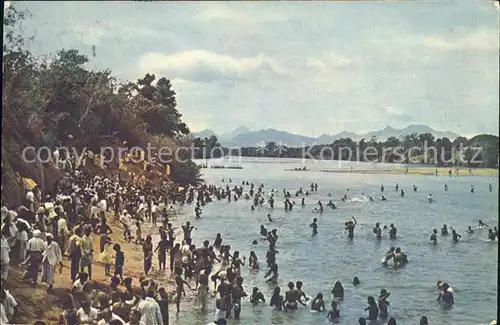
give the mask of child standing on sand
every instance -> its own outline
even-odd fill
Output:
[[[138,220],[136,223],[136,236],[135,243],[138,244],[142,244],[142,233],[140,223]]]
[[[112,243],[110,238],[106,235],[106,236],[103,240],[103,250],[100,254],[100,260],[105,266],[105,276],[107,276],[111,275],[110,272],[111,266],[113,262],[112,259],[112,254],[110,250],[111,248]]]
[[[114,276],[117,277],[119,276],[122,283],[123,283],[123,274],[124,258],[124,254],[121,250],[121,248],[119,244],[114,244],[113,248],[115,252],[115,265]]]

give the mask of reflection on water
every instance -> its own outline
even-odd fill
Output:
[[[225,243],[248,258],[250,250],[255,251],[264,268],[267,244],[260,240],[258,245],[251,245],[252,240],[259,239],[259,228],[262,223],[269,229],[278,228],[277,259],[280,269],[280,285],[283,293],[288,282],[302,280],[306,294],[313,297],[320,291],[325,295],[327,308],[330,304],[330,292],[335,281],[342,281],[346,299],[340,304],[341,324],[356,324],[359,316],[365,316],[366,298],[370,295],[377,297],[382,287],[391,292],[389,314],[403,324],[417,324],[422,315],[426,315],[433,325],[466,325],[488,323],[495,318],[497,302],[497,243],[485,242],[487,229],[475,229],[475,235],[469,236],[466,232],[467,226],[474,226],[479,218],[489,225],[498,224],[497,188],[491,193],[487,191],[488,183],[497,184],[497,180],[486,177],[444,177],[409,175],[384,175],[338,174],[315,172],[289,172],[284,169],[304,166],[300,161],[259,159],[242,159],[242,170],[204,169],[205,179],[221,186],[220,179],[232,179],[231,187],[240,185],[243,180],[259,184],[264,182],[266,194],[272,187],[278,191],[275,210],[267,206],[250,211],[251,201],[241,200],[229,203],[225,200],[207,205],[200,220],[194,220],[192,206],[185,207],[186,214],[178,222],[191,221],[197,228],[193,233],[197,245],[205,239],[214,240],[216,233],[221,233]],[[286,313],[273,311],[267,303],[254,307],[245,299],[242,308],[242,321],[229,320],[229,324],[286,324],[295,325],[327,323],[326,313],[312,313],[304,308]],[[215,303],[213,299],[209,301],[210,310],[203,314],[198,307],[187,310],[186,304],[179,317],[175,318],[175,305],[171,304],[172,324],[203,325],[213,321],[213,307]],[[306,197],[306,208],[300,207],[300,198],[293,198],[297,203],[292,212],[285,212],[282,203],[282,189],[294,190],[300,187],[306,189],[311,182],[319,184],[318,192]],[[406,267],[398,269],[385,268],[380,265],[380,259],[390,246],[398,246],[409,255],[410,262]],[[265,268],[257,272],[243,271],[245,291],[249,294],[256,285],[269,301],[273,287],[264,282]],[[437,297],[435,286],[438,280],[445,280],[454,287],[456,304],[452,310],[442,309],[435,301]],[[430,245],[429,238],[433,228],[440,229],[443,224],[454,227],[463,237],[461,242],[453,244],[450,237],[438,239],[438,245]],[[398,240],[390,241],[385,231],[381,242],[374,239],[371,231],[376,221],[386,226],[393,222],[398,230]],[[348,240],[342,224],[354,215],[358,221],[354,240]],[[337,211],[328,209],[321,215],[312,212],[318,199],[325,203],[331,199],[338,205]],[[341,203],[340,198],[345,194],[352,198],[362,194],[373,195],[375,202],[359,202]],[[314,217],[319,218],[319,235],[312,237],[309,225]],[[386,202],[379,201],[381,184],[385,185]],[[407,193],[403,199],[394,188],[396,183]],[[355,275],[361,279],[361,286],[354,287],[351,281]],[[437,203],[431,204],[425,199],[431,192]],[[267,212],[277,221],[272,225],[267,222]],[[468,193],[471,183],[476,187],[476,194]],[[413,183],[418,186],[418,192],[412,192]],[[443,191],[444,183],[448,183],[449,191]],[[336,162],[322,162],[326,167]]]

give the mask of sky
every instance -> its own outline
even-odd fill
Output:
[[[92,45],[97,53],[88,66],[94,69],[109,69],[121,80],[135,80],[147,73],[170,79],[177,93],[178,109],[193,132],[209,128],[221,134],[241,126],[255,129],[273,128],[304,135],[336,134],[341,131],[362,132],[381,129],[388,125],[399,128],[414,124],[425,124],[442,131],[450,131],[466,136],[481,133],[498,134],[499,98],[499,11],[491,1],[481,0],[378,2],[162,2],[11,2],[17,8],[30,10],[34,15],[23,23],[24,34],[35,37],[26,46],[38,55],[45,55],[63,48],[75,48],[92,58]]]

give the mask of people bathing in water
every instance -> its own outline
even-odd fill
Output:
[[[303,283],[301,281],[297,281],[296,284],[296,290],[298,291],[299,295],[299,297],[298,298],[300,303],[305,306],[306,305],[305,302],[307,302],[309,299],[305,294],[302,289]],[[302,302],[302,297],[305,300],[303,301]]]
[[[348,232],[348,237],[349,239],[353,239],[354,237],[354,229],[357,223],[356,219],[353,217],[351,218],[355,221],[347,221],[345,224],[345,230],[349,231]]]
[[[382,264],[386,266],[388,263],[388,261],[394,258],[395,247],[391,247],[389,251],[386,254],[383,260]]]
[[[344,299],[344,290],[342,285],[340,281],[336,281],[332,289],[331,293],[333,297],[334,300],[341,301]]]
[[[448,235],[448,231],[447,226],[445,223],[441,229],[441,236],[446,236]]]
[[[496,239],[497,235],[492,229],[489,229],[488,232],[488,238],[490,241],[494,241]]]
[[[470,234],[470,235],[474,233],[474,232],[471,227],[472,226],[468,226],[468,234]]]
[[[311,310],[319,312],[326,311],[325,304],[323,299],[323,295],[322,293],[318,293],[316,297],[312,300],[311,305]]]
[[[391,294],[384,289],[382,289],[379,296],[378,300],[379,316],[380,319],[386,319],[388,316],[388,307],[390,304],[387,300],[387,299],[390,295]]]
[[[378,319],[379,313],[379,309],[375,300],[373,296],[369,296],[367,299],[368,307],[365,308],[365,311],[368,311],[368,316],[366,319],[371,321],[375,321]]]
[[[356,286],[361,284],[361,283],[358,277],[354,277],[353,280],[353,285]]]
[[[478,220],[478,227],[483,228],[488,228],[490,227],[486,224],[481,221],[483,220]]]
[[[312,230],[313,235],[316,235],[318,233],[317,228],[318,230],[317,219],[318,218],[314,218],[312,223],[310,225],[311,228],[313,228],[313,232]]]
[[[455,229],[453,229],[452,232],[453,239],[452,239],[455,243],[459,241],[462,237],[462,236],[457,233]]]
[[[398,247],[397,247],[394,253],[394,258],[393,256],[394,264],[395,265],[404,265],[408,263],[408,259],[406,254],[402,252],[400,248]]]
[[[443,283],[442,286],[442,290],[441,290],[437,299],[438,302],[442,301],[444,303],[449,306],[453,305],[454,303],[453,293],[452,292],[447,289],[449,289],[449,285],[447,283]]]
[[[263,237],[267,238],[268,234],[268,232],[266,228],[265,229],[264,225],[261,225],[260,234]]]
[[[395,225],[391,223],[390,225],[389,236],[389,237],[391,240],[395,240],[396,239],[397,229],[393,226]]]
[[[261,293],[257,287],[254,287],[252,293],[252,294],[250,297],[250,302],[253,304],[257,304],[260,302],[265,303],[265,299],[263,294]]]
[[[331,310],[328,312],[327,317],[327,318],[330,322],[335,323],[339,321],[340,316],[340,312],[338,309],[338,304],[336,301],[332,301],[331,304]]]
[[[444,290],[443,288],[444,284],[447,284],[447,288],[446,290],[451,292],[452,293],[454,292],[452,288],[453,287],[451,287],[445,282],[440,280],[440,281],[437,282],[437,288],[438,292],[440,292]]]
[[[284,303],[284,299],[282,295],[280,295],[281,289],[280,291],[280,287],[275,287],[272,295],[270,301],[270,306],[275,308],[275,310],[281,310],[285,309],[286,312],[286,308]]]
[[[430,240],[433,244],[437,244],[437,229],[434,229],[432,234],[430,238]]]
[[[254,251],[252,251],[250,252],[249,261],[249,265],[252,270],[258,270],[259,268],[259,262],[257,257]]]
[[[298,291],[293,287],[295,286],[293,282],[289,282],[288,285],[289,290],[285,293],[285,297],[284,304],[285,308],[288,309],[293,310],[298,308],[298,304],[299,296]]]

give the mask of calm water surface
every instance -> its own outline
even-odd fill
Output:
[[[257,246],[250,245],[252,241],[259,238],[260,225],[264,224],[268,229],[277,228],[279,237],[277,245],[280,276],[279,284],[283,293],[289,281],[302,280],[306,294],[313,297],[319,292],[325,294],[327,310],[330,303],[330,292],[335,281],[342,281],[345,292],[345,301],[340,304],[341,324],[356,324],[359,316],[365,316],[366,298],[370,295],[377,297],[382,287],[391,292],[389,314],[397,319],[398,324],[418,324],[421,316],[426,314],[431,324],[442,325],[452,324],[457,325],[487,324],[497,316],[497,243],[486,242],[487,230],[479,229],[470,237],[466,232],[467,226],[475,226],[479,218],[491,226],[498,224],[498,192],[497,179],[489,177],[464,177],[401,175],[372,175],[313,172],[292,172],[285,169],[305,166],[300,160],[245,158],[239,164],[245,169],[239,170],[217,169],[204,169],[204,178],[213,184],[222,185],[221,180],[232,178],[231,186],[240,185],[242,181],[254,182],[256,186],[264,182],[266,193],[272,189],[279,190],[275,208],[270,210],[269,205],[250,211],[251,201],[243,200],[229,203],[224,200],[207,205],[200,220],[193,221],[192,206],[181,220],[188,219],[198,228],[192,232],[197,245],[204,239],[213,240],[218,232],[222,234],[224,242],[248,258],[250,250],[254,250],[264,268],[267,243],[261,240]],[[293,312],[275,312],[266,304],[253,307],[246,299],[239,324],[328,324],[325,313],[312,313],[305,307]],[[290,190],[292,194],[301,186],[305,191],[311,182],[319,184],[318,192],[306,197],[306,208],[300,207],[300,198],[295,198],[297,205],[292,212],[284,212],[282,189]],[[383,268],[379,261],[390,246],[398,246],[409,255],[410,263],[402,269]],[[215,304],[212,299],[209,303],[210,311],[204,314],[198,311],[183,311],[177,319],[173,319],[174,324],[203,325],[213,321],[213,308]],[[254,274],[246,268],[242,273],[246,290],[249,295],[253,286],[258,286],[268,301],[274,288],[264,282],[265,268]],[[445,280],[455,289],[455,306],[447,311],[436,304],[437,293],[435,287],[437,280]],[[429,239],[432,229],[440,229],[444,223],[452,227],[464,236],[459,243],[453,244],[450,237],[440,238],[437,246],[430,245]],[[382,242],[376,241],[370,232],[376,221],[382,225],[394,223],[398,230],[398,240],[390,241],[386,231]],[[353,216],[358,220],[354,241],[348,240],[342,224]],[[362,195],[373,195],[375,202],[341,203],[340,198],[346,193],[350,198]],[[311,212],[319,199],[325,204],[331,199],[338,205],[337,211],[326,207],[322,215]],[[330,161],[318,163],[308,162],[308,167],[312,169],[337,168],[339,163]],[[319,235],[312,237],[309,226],[315,216],[319,219]],[[408,194],[403,199],[394,189],[396,183]],[[379,201],[381,184],[385,185],[386,202]],[[358,276],[363,283],[355,289],[352,285],[353,276]],[[431,192],[437,201],[433,204],[428,203],[426,197]],[[353,168],[374,168],[371,164],[355,164]],[[275,221],[271,226],[267,221],[267,212]],[[494,192],[488,192],[488,183],[494,184]],[[477,191],[473,194],[468,191],[473,183]],[[418,192],[413,192],[412,184],[418,185]],[[443,190],[445,182],[449,187],[448,193]],[[208,164],[225,164],[219,161]],[[228,324],[238,324],[233,319]]]

